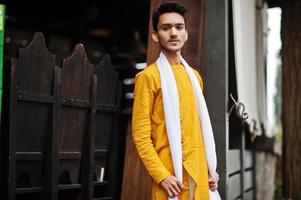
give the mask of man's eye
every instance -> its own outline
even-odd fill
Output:
[[[166,31],[170,29],[170,27],[168,26],[163,26],[162,29],[164,31]]]
[[[176,29],[181,30],[185,29],[184,28],[184,26],[180,25],[182,26],[176,26]]]

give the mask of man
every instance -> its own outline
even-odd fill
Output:
[[[206,105],[203,102],[203,96],[201,90],[202,85],[202,80],[199,74],[189,66],[181,56],[181,49],[187,40],[188,36],[185,21],[186,8],[179,4],[172,2],[167,2],[162,4],[153,14],[153,30],[152,39],[159,44],[162,52],[156,62],[150,65],[136,76],[135,83],[132,130],[133,128],[132,136],[140,157],[153,180],[152,189],[152,199],[163,200],[170,198],[185,200],[191,199],[200,200],[213,199],[209,190],[217,192],[218,182],[218,176],[215,171],[216,167],[216,161],[215,148],[211,125]]]

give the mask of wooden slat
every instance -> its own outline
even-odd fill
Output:
[[[251,170],[247,170],[249,171],[245,171],[244,182],[244,189],[245,191],[253,187],[254,185],[253,181],[253,177],[254,173],[253,172],[255,171]]]
[[[94,187],[93,183],[94,177],[94,157],[95,159],[94,151],[95,147],[96,117],[95,119],[96,113],[96,106],[97,84],[97,77],[93,73],[91,83],[92,81],[91,96],[91,106],[89,120],[88,124],[89,128],[88,130],[89,130],[85,136],[86,141],[85,142],[86,149],[83,153],[82,170],[81,175],[83,188],[82,189],[82,199],[85,200],[92,200],[94,196]]]
[[[68,190],[77,189],[81,189],[81,184],[67,184],[63,185],[58,185],[58,189],[61,190]]]
[[[92,200],[111,200],[113,198],[111,197],[103,197],[99,198],[95,198]]]
[[[66,106],[76,107],[81,108],[90,108],[91,106],[91,102],[89,100],[85,100],[69,98],[62,98],[61,101],[61,105]]]
[[[251,190],[249,190],[245,193],[244,200],[254,200],[254,197],[255,193],[253,189]]]
[[[43,158],[43,156],[42,152],[16,152],[16,160],[42,160]]]
[[[253,152],[250,150],[246,150],[244,154],[244,161],[245,169],[249,168],[253,168],[254,166],[253,156]]]
[[[34,187],[30,188],[16,188],[16,194],[20,194],[33,193],[40,193],[44,191],[44,187]]]
[[[229,175],[239,172],[241,170],[240,161],[240,154],[239,150],[235,150],[237,149],[233,150],[229,150],[228,158],[229,170]]]
[[[106,149],[96,149],[94,150],[95,156],[96,157],[101,157],[105,158],[107,156],[108,152],[108,150]]]
[[[237,197],[241,195],[241,189],[240,187],[241,183],[241,179],[240,174],[236,174],[236,175],[229,177],[229,184],[228,182],[229,190],[229,198],[230,196],[229,200],[233,200],[237,198]]]
[[[51,155],[49,159],[50,167],[51,165],[51,170],[47,173],[45,177],[49,179],[46,183],[50,189],[46,194],[49,198],[49,200],[57,200],[58,192],[57,183],[58,185],[58,176],[59,176],[57,168],[58,168],[58,161],[59,163],[58,154],[58,129],[60,121],[59,120],[60,101],[59,94],[59,85],[61,74],[61,68],[57,66],[55,67],[54,78],[53,88],[54,98],[54,104],[52,108],[53,115],[52,116],[52,133],[50,136],[50,143]]]
[[[102,104],[101,106],[101,104],[97,104],[96,106],[96,110],[99,112],[116,112],[118,110],[118,106],[114,105],[106,105]]]
[[[108,182],[107,181],[103,181],[99,182],[97,181],[95,181],[93,182],[94,186],[99,186],[108,185]]]
[[[125,142],[124,137],[120,132],[121,130],[125,130],[125,126],[127,120],[123,119],[123,125],[120,124],[120,116],[121,111],[122,95],[122,85],[120,81],[117,82],[116,95],[116,100],[115,105],[117,106],[117,110],[114,114],[112,118],[113,120],[111,132],[109,140],[109,152],[106,165],[108,166],[106,171],[105,178],[106,176],[109,182],[108,188],[108,192],[109,190],[108,196],[112,196],[112,199],[120,199],[120,192],[121,178],[123,174],[123,165],[120,161],[124,159],[124,155],[120,155],[120,147],[122,146],[124,147]]]
[[[43,103],[53,103],[53,96],[42,94],[37,94],[31,93],[24,91],[17,91],[17,99],[18,101],[22,100],[23,101],[27,101]]]
[[[16,141],[15,143],[16,138],[17,126],[12,123],[12,122],[16,120],[16,114],[13,114],[17,112],[17,107],[12,104],[14,103],[11,103],[10,108],[10,114],[11,112],[10,119],[9,119],[11,123],[9,128],[10,132],[9,143],[9,156],[11,156],[9,160],[9,168],[8,166],[9,172],[9,177],[10,182],[8,190],[8,199],[10,200],[14,200],[15,198],[15,188],[14,188],[16,184],[16,163],[15,156],[13,156],[15,154],[16,150]],[[17,63],[17,59],[12,58],[11,61],[11,92],[10,97],[11,95],[11,101],[14,102],[16,101],[16,93],[14,90],[17,86],[16,87],[15,72]]]

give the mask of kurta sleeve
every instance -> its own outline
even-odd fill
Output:
[[[150,79],[149,75],[143,73],[139,73],[135,79],[134,100],[132,122],[132,137],[138,151],[138,153],[144,164],[147,170],[156,183],[158,184],[168,176],[172,174],[168,170],[163,164],[158,155],[154,147],[151,137],[151,115],[153,106],[154,96],[154,89]]]

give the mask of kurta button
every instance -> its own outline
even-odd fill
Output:
[[[183,141],[185,140],[181,139],[181,143],[185,142]]]
[[[185,161],[186,159],[186,157],[182,157],[182,160]]]

